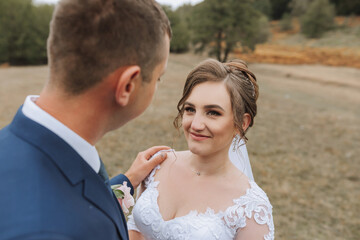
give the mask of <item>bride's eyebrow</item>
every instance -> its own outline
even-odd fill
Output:
[[[205,105],[204,108],[207,109],[219,109],[223,111],[223,112],[227,112],[219,105],[215,104],[211,104],[209,105]],[[195,107],[195,105],[191,103],[186,101],[184,104],[184,106],[186,105],[191,107]]]
[[[213,105],[206,105],[205,108],[208,109],[215,109],[213,108],[218,109],[219,109],[225,112],[225,110],[220,106],[216,104],[211,104]]]
[[[186,101],[185,103],[184,101],[184,106],[187,105],[194,107],[195,105],[191,103]]]

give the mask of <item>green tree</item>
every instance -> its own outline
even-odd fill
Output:
[[[291,0],[290,4],[289,2],[289,7],[291,10],[291,15],[295,17],[300,17],[304,15],[307,11],[309,6],[312,1],[313,0]]]
[[[187,27],[191,25],[192,14],[193,10],[194,7],[190,4],[183,4],[183,5],[177,8],[176,11],[176,12],[181,20],[182,21],[186,24]]]
[[[193,12],[192,26],[193,30],[193,41],[198,52],[207,49],[210,55],[214,55],[218,60],[223,62],[227,60],[229,53],[240,43],[243,48],[253,50],[257,43],[261,43],[266,41],[268,36],[268,23],[267,18],[253,7],[251,0],[207,0],[195,6]]]
[[[285,12],[289,12],[289,10],[288,5],[291,0],[270,0],[272,9],[271,11],[273,20],[277,20],[281,19],[281,18]]]
[[[34,9],[33,29],[35,45],[32,49],[34,58],[33,59],[34,63],[39,64],[47,63],[47,40],[49,33],[49,26],[52,15],[54,9],[54,5],[41,4],[43,5],[36,6]]]
[[[189,31],[187,27],[185,19],[181,18],[178,12],[177,11],[173,11],[169,6],[163,6],[163,8],[167,15],[171,24],[172,32],[172,39],[170,45],[170,51],[172,52],[179,53],[187,51],[189,49],[190,39]]]
[[[348,15],[346,16],[353,15],[360,15],[360,1],[358,0],[330,0],[332,1],[330,2],[335,4],[336,14],[339,15]]]
[[[265,15],[269,18],[271,17],[272,11],[271,4],[270,0],[253,0],[253,2],[252,4],[255,9],[259,11]]]
[[[0,62],[7,62],[13,65],[21,65],[46,63],[46,40],[49,29],[49,22],[51,18],[51,14],[53,9],[51,6],[34,6],[31,0],[0,0]]]
[[[284,13],[284,14],[280,22],[279,21],[280,30],[283,31],[288,31],[293,29],[292,20],[292,18],[290,14],[288,13]]]
[[[31,0],[14,0],[12,1],[0,0],[0,19],[1,41],[2,45],[0,46],[3,56],[3,60],[7,61],[11,63],[23,62],[27,57],[27,46],[31,45],[30,35],[31,33],[30,29],[31,23],[32,8],[32,4]]]
[[[308,10],[302,18],[301,21],[301,29],[305,36],[312,38],[316,38],[321,37],[323,33],[331,29],[334,25],[335,10],[333,5],[327,0],[314,0],[309,6]]]

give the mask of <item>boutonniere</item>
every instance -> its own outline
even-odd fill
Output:
[[[124,213],[129,213],[129,211],[128,209],[133,206],[134,206],[134,199],[130,192],[131,190],[131,188],[127,186],[127,182],[125,181],[124,180],[123,184],[112,185],[111,188],[119,202],[120,206],[121,206]]]

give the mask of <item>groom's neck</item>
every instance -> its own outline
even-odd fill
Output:
[[[105,103],[98,99],[100,92],[94,92],[90,91],[76,96],[72,96],[61,91],[57,90],[50,90],[49,88],[45,88],[41,93],[36,103],[39,107],[69,128],[92,145],[95,145],[107,131],[107,123],[109,118],[110,112],[108,108],[104,106]]]

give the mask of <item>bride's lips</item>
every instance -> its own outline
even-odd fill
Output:
[[[211,137],[203,135],[190,132],[189,135],[190,133],[191,138],[197,141],[200,141],[205,140]]]

